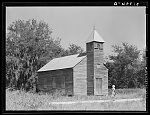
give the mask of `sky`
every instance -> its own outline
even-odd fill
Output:
[[[146,46],[146,19],[145,8],[147,7],[115,7],[93,6],[87,7],[88,6],[80,7],[56,7],[52,6],[54,7],[7,7],[6,10],[6,27],[16,20],[20,19],[23,20],[35,19],[39,21],[43,21],[46,22],[53,31],[52,36],[55,38],[59,37],[61,40],[61,44],[63,48],[68,48],[69,44],[73,43],[80,46],[85,50],[86,46],[86,41],[90,35],[93,30],[93,28],[94,24],[97,31],[104,40],[105,41],[104,46],[104,56],[108,56],[108,55],[112,54],[112,45],[121,45],[123,41],[136,46],[139,50],[143,50]]]

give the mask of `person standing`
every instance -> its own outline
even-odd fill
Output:
[[[116,95],[115,90],[115,85],[112,85],[112,93],[111,97],[115,97],[115,93]]]

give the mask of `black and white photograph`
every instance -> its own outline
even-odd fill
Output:
[[[5,107],[6,111],[88,111],[112,111],[143,111],[143,112],[147,110],[146,100],[147,90],[147,74],[146,39],[146,6],[65,6],[6,6],[6,28],[5,49],[6,53],[5,88]]]

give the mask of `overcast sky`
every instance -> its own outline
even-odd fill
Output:
[[[102,7],[98,6],[100,7],[7,7],[6,10],[6,26],[10,25],[14,21],[19,19],[24,20],[33,19],[33,18],[39,21],[42,20],[49,24],[49,27],[53,29],[53,34],[52,34],[55,38],[57,37],[61,38],[61,43],[64,48],[67,48],[69,45],[69,43],[73,43],[79,45],[85,49],[86,44],[85,43],[86,40],[91,33],[94,25],[95,25],[97,31],[105,41],[104,46],[104,50],[105,56],[109,55],[112,51],[112,47],[111,46],[115,44],[119,45],[123,42],[127,42],[131,44],[135,45],[140,49],[142,50],[146,45],[146,22],[145,7]]]

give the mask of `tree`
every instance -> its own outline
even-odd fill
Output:
[[[71,55],[81,53],[84,51],[80,46],[74,44],[70,44],[67,50],[66,51],[66,55]]]
[[[47,23],[40,21],[39,23],[34,19],[26,21],[22,20],[18,20],[14,22],[8,26],[8,31],[6,39],[6,83],[7,87],[14,87],[18,89],[22,88],[26,90],[32,89],[35,85],[36,87],[37,73],[36,75],[37,70],[47,63],[47,59],[48,60],[54,59],[53,58],[61,55],[61,51],[63,50],[60,45],[60,39],[55,39],[57,40],[52,39],[51,36],[52,31],[49,27]]]
[[[143,87],[144,85],[144,88],[147,84],[147,66],[146,53],[146,49],[144,49],[142,53],[142,60],[140,64],[140,69],[137,74],[139,75],[139,77],[138,81],[139,81],[141,86]]]
[[[138,50],[136,46],[131,45],[127,43],[122,43],[123,46],[121,47],[122,46],[113,45],[112,48],[113,46],[113,50],[115,54],[116,55],[110,55],[109,58],[114,61],[113,62],[111,65],[108,61],[106,64],[108,66],[109,70],[109,75],[111,80],[115,81],[116,85],[121,88],[123,88],[130,87],[131,81],[133,85],[134,83],[133,87],[138,87],[138,77],[136,73],[137,73],[138,69],[140,68],[139,59],[138,61],[140,50]]]
[[[48,24],[42,21],[38,22],[34,19],[26,21],[22,20],[18,20],[14,22],[8,26],[8,31],[6,39],[6,87],[12,87],[18,89],[23,89],[27,91],[31,89],[36,88],[37,82],[37,71],[49,61],[54,58],[79,53],[83,51],[81,47],[74,44],[70,45],[67,50],[63,49],[60,44],[61,39],[57,38],[58,39],[54,39],[51,37],[52,29],[49,28]]]

